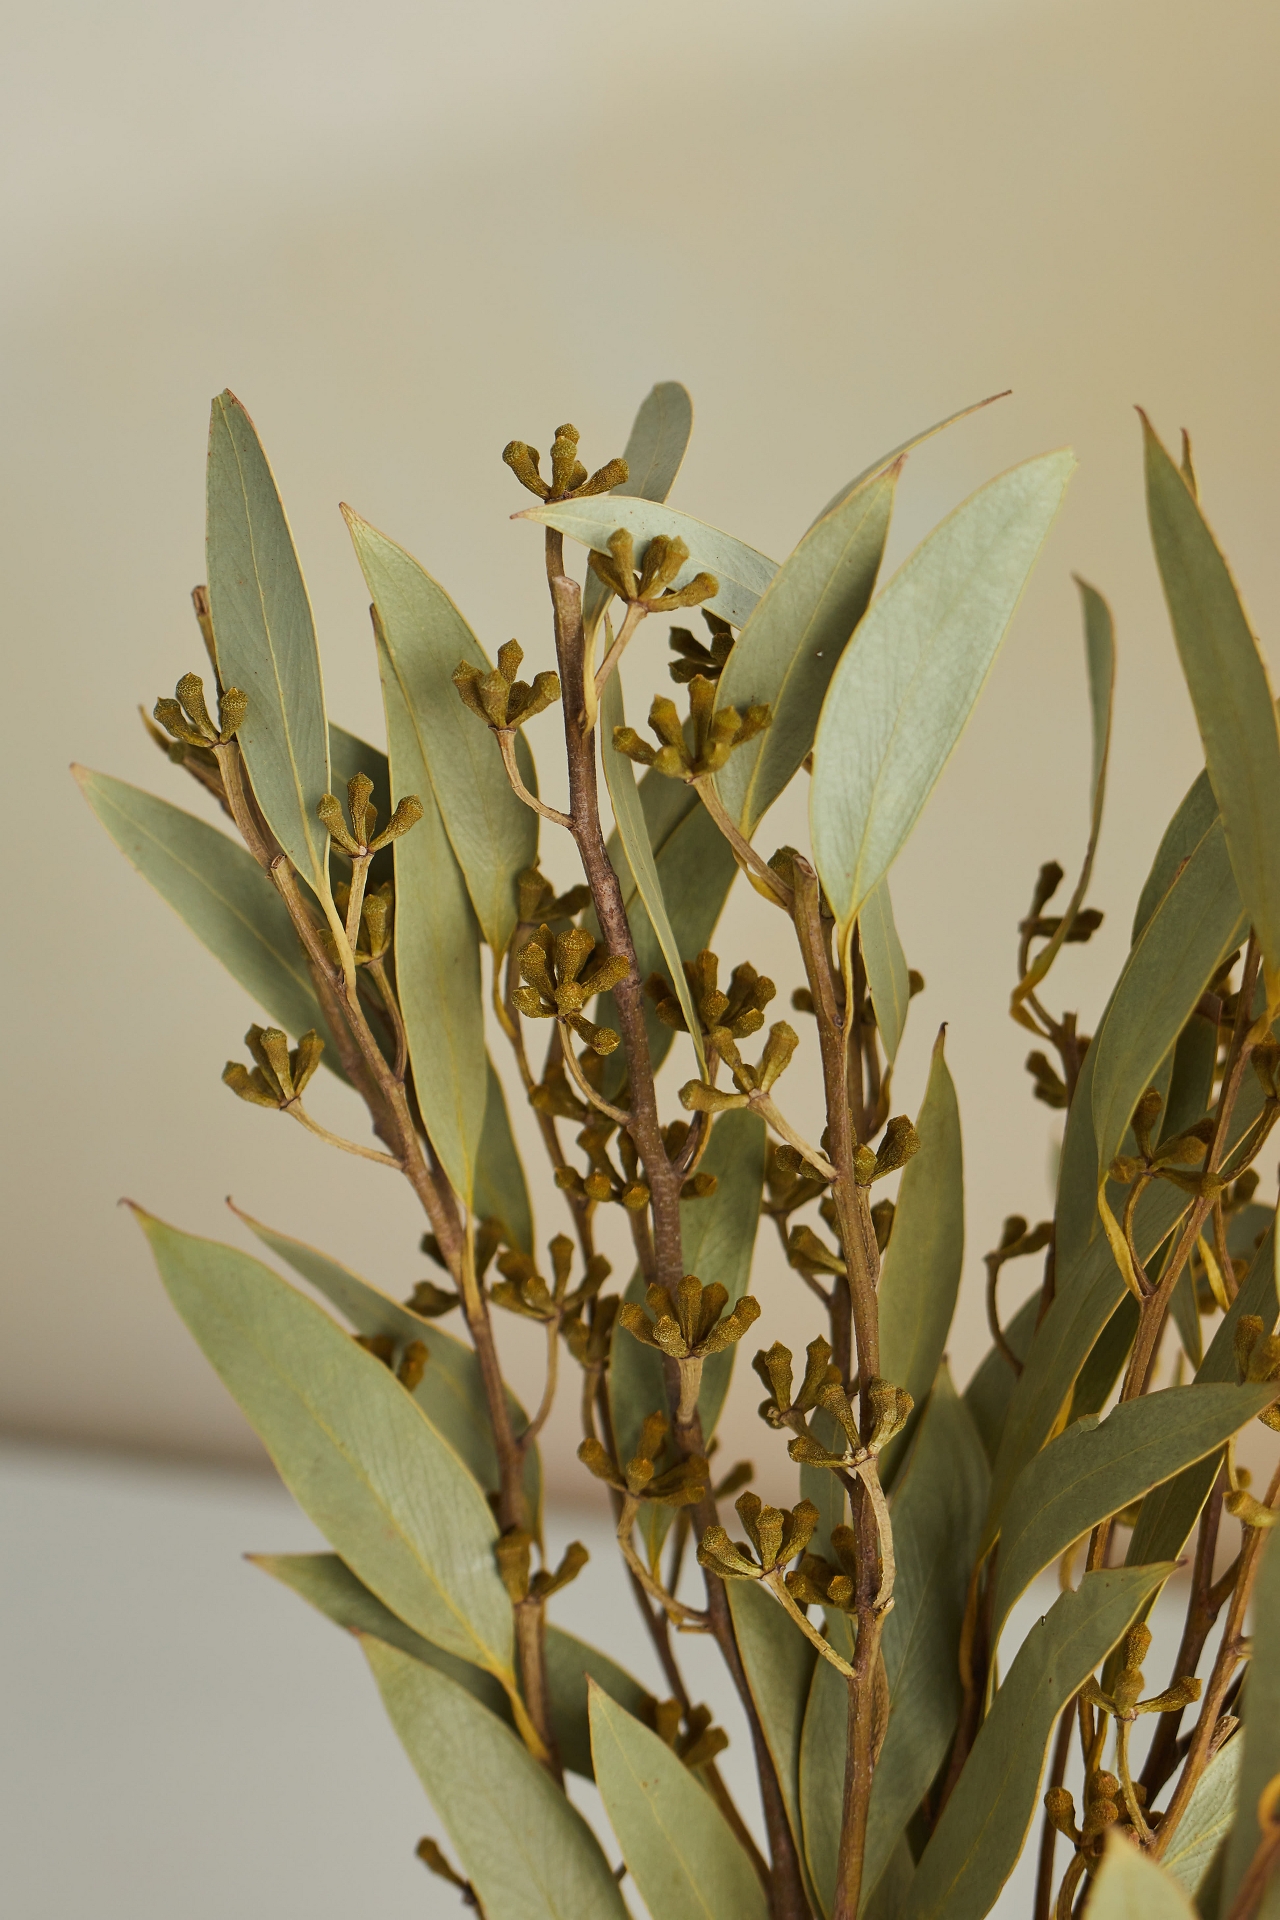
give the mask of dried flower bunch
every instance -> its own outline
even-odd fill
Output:
[[[504,452],[543,536],[552,639],[530,680],[515,640],[488,657],[452,600],[405,550],[344,508],[369,595],[386,716],[385,752],[327,719],[311,609],[284,513],[252,422],[230,393],[214,402],[208,468],[208,584],[193,595],[213,688],[190,672],[154,707],[156,744],[221,803],[236,835],[104,775],[76,772],[103,825],[266,1014],[223,1076],[231,1092],[407,1179],[422,1206],[434,1270],[403,1303],[300,1241],[241,1217],[336,1313],[254,1258],[137,1212],[172,1301],[334,1551],[260,1562],[358,1639],[448,1840],[422,1839],[421,1859],[491,1920],[620,1920],[633,1893],[655,1920],[976,1920],[991,1909],[1039,1818],[1036,1915],[1247,1917],[1280,1910],[1280,1473],[1252,1490],[1235,1445],[1252,1422],[1280,1431],[1274,1216],[1254,1170],[1280,1110],[1280,731],[1261,653],[1201,508],[1188,445],[1176,464],[1144,421],[1150,528],[1206,763],[1157,845],[1121,972],[1088,1037],[1045,993],[1056,954],[1100,924],[1085,898],[1103,813],[1114,673],[1113,621],[1099,593],[1081,585],[1093,733],[1091,828],[1076,887],[1056,912],[1062,867],[1042,868],[1019,931],[1010,1011],[1035,1037],[1031,1091],[1065,1121],[1054,1218],[1009,1217],[986,1260],[991,1352],[960,1394],[943,1357],[961,1275],[963,1191],[958,1103],[939,1035],[920,1112],[891,1111],[892,1068],[916,991],[895,927],[887,878],[972,708],[1070,478],[1072,456],[1051,452],[991,481],[931,533],[879,593],[875,586],[907,445],[869,467],[826,505],[783,566],[666,505],[692,423],[684,388],[662,384],[641,407],[625,455],[588,474],[573,426],[556,429],[547,474],[523,442]],[[640,1621],[666,1679],[663,1699],[548,1618],[588,1555],[543,1556],[539,1440],[566,1365],[581,1412],[580,1468],[605,1484]],[[757,1352],[764,1441],[795,1463],[794,1505],[763,1505],[747,1465],[713,1471],[714,1434],[737,1349],[761,1311],[746,1287],[760,1219],[771,1219],[796,1280],[794,1332]],[[796,1023],[770,1017],[776,988],[747,961],[725,969],[710,942],[738,869],[797,941]],[[717,1762],[728,1741],[681,1671],[689,1634],[715,1644],[742,1699],[760,1804],[736,1806]],[[541,1249],[491,1044],[508,1050],[550,1162],[564,1227]],[[624,655],[666,615],[677,699],[656,698],[643,735],[623,710]],[[503,1312],[542,1326],[546,1389],[530,1417],[504,1383],[493,1326]],[[364,1100],[372,1137],[336,1138],[304,1104],[322,1063]],[[568,810],[541,799],[525,722],[560,707]],[[810,846],[758,851],[760,822],[793,779],[809,782]],[[1185,1621],[1171,1666],[1152,1679],[1151,1610],[1188,1560]],[[595,1780],[617,1844],[618,1868],[564,1790],[566,1771]],[[576,851],[584,881],[559,894],[538,868],[540,832]],[[1011,1318],[999,1311],[1004,1266],[1039,1255],[1044,1278]],[[820,1065],[824,1111],[802,1112],[784,1076],[801,1047]],[[1024,1635],[1016,1603],[1056,1564],[1061,1592]],[[629,1248],[630,1280],[615,1288],[600,1239]],[[566,569],[566,539],[587,550],[581,585]]]

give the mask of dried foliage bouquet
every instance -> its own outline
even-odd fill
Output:
[[[959,1111],[940,1036],[915,1120],[890,1110],[891,1073],[913,992],[886,880],[977,698],[1071,475],[1069,452],[1028,460],[962,503],[875,593],[904,447],[869,467],[826,505],[783,566],[664,503],[689,438],[689,396],[667,383],[642,405],[625,454],[588,474],[573,426],[557,428],[546,473],[523,442],[504,451],[543,534],[552,644],[530,681],[515,640],[489,659],[457,607],[407,551],[344,508],[369,595],[386,718],[385,753],[328,720],[311,609],[284,512],[251,419],[229,392],[214,402],[208,465],[208,584],[193,595],[214,689],[189,671],[154,709],[156,744],[220,803],[239,837],[100,773],[76,773],[109,834],[264,1010],[223,1078],[233,1093],[405,1178],[423,1207],[434,1273],[405,1302],[257,1220],[245,1224],[355,1331],[260,1261],[137,1211],[171,1300],[334,1552],[262,1558],[263,1567],[360,1639],[389,1714],[447,1833],[418,1852],[490,1920],[620,1920],[633,1893],[655,1920],[974,1920],[990,1911],[1039,1817],[1036,1917],[1280,1913],[1280,1474],[1251,1492],[1235,1440],[1254,1421],[1280,1432],[1273,1209],[1258,1204],[1256,1163],[1280,1110],[1280,731],[1261,653],[1200,505],[1188,445],[1176,464],[1144,421],[1151,534],[1207,762],[1156,849],[1123,968],[1090,1038],[1046,1000],[1054,957],[1100,923],[1085,897],[1103,809],[1114,672],[1112,617],[1096,590],[1080,586],[1093,719],[1092,828],[1077,885],[1059,912],[1060,866],[1042,868],[1020,928],[1010,1012],[1032,1035],[1034,1096],[1066,1115],[1054,1219],[1009,1218],[987,1261],[991,1352],[961,1395],[943,1359],[961,1271],[963,1200]],[[640,1619],[665,1677],[665,1699],[547,1618],[588,1555],[543,1556],[538,1438],[566,1367],[581,1411],[581,1470],[605,1483]],[[746,1288],[759,1222],[772,1222],[796,1276],[795,1323],[755,1354],[768,1442],[795,1462],[794,1505],[776,1509],[710,1461],[732,1362],[761,1309]],[[737,871],[793,930],[806,984],[772,1021],[773,982],[709,949]],[[741,1699],[760,1790],[749,1824],[717,1766],[726,1738],[681,1675],[688,1634],[713,1640]],[[509,1051],[552,1167],[565,1229],[541,1247],[487,1035]],[[624,655],[662,621],[683,700],[655,698],[643,734],[624,712]],[[545,1330],[546,1392],[530,1417],[502,1379],[493,1323],[505,1313]],[[372,1138],[337,1139],[305,1104],[321,1063],[361,1095]],[[541,800],[524,723],[559,704],[568,811]],[[757,851],[761,819],[797,775],[809,781],[810,847]],[[1152,1608],[1186,1557],[1185,1622],[1171,1669],[1149,1678]],[[565,1790],[566,1769],[596,1782],[622,1860],[618,1868]],[[538,868],[539,833],[573,843],[585,881],[559,896]],[[1004,1322],[997,1297],[1005,1263],[1042,1254],[1043,1284]],[[783,1077],[799,1046],[820,1062],[824,1112],[796,1111]],[[1013,1609],[1056,1563],[1060,1594],[1024,1634]],[[598,1239],[609,1221],[634,1273],[618,1291]],[[566,539],[587,550],[582,585],[566,571]],[[654,1075],[674,1047],[680,1064],[661,1100]]]

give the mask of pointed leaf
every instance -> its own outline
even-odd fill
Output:
[[[1154,911],[1174,881],[1185,860],[1191,855],[1220,815],[1207,772],[1202,771],[1185,794],[1163,835],[1137,905],[1130,942],[1135,944]]]
[[[887,878],[883,878],[872,891],[858,916],[859,936],[868,985],[877,1025],[889,1065],[894,1063],[905,1027],[910,997],[909,970],[894,919]]]
[[[883,1376],[908,1390],[920,1408],[934,1383],[953,1316],[963,1257],[964,1235],[963,1156],[958,1102],[943,1052],[944,1029],[935,1042],[928,1083],[915,1127],[922,1145],[903,1172],[891,1236],[880,1276],[880,1369]],[[882,1456],[881,1475],[889,1485],[904,1451],[905,1433]]]
[[[1046,1747],[1061,1709],[1111,1650],[1173,1568],[1163,1566],[1086,1573],[1078,1590],[1062,1594],[1024,1641],[979,1732],[959,1780],[918,1863],[903,1920],[983,1920],[1018,1859],[1036,1808]]]
[[[1205,750],[1206,767],[1224,822],[1231,862],[1248,919],[1256,929],[1269,974],[1280,970],[1280,732],[1264,659],[1227,566],[1188,484],[1143,416],[1148,511],[1154,548],[1179,654]]]
[[[493,1557],[496,1529],[488,1503],[467,1468],[390,1370],[341,1330],[324,1312],[259,1262],[230,1247],[182,1233],[136,1208],[170,1299],[265,1445],[290,1492],[359,1578],[407,1624],[451,1653],[488,1669],[512,1687],[512,1612]]]
[[[1280,1388],[1195,1384],[1168,1389],[1120,1404],[1100,1423],[1094,1414],[1079,1420],[1028,1463],[1012,1489],[1004,1514],[992,1632],[993,1647],[1012,1606],[1037,1575],[1086,1532],[1186,1466],[1218,1448],[1268,1404]]]
[[[237,735],[256,799],[273,833],[304,879],[323,901],[329,897],[328,834],[316,815],[317,803],[330,788],[328,737],[320,664],[311,607],[286,516],[265,454],[249,416],[229,390],[212,402],[207,477],[207,558],[209,597],[221,684],[240,688],[248,697],[248,709]]]
[[[486,1104],[476,1166],[474,1208],[478,1219],[497,1218],[502,1221],[510,1245],[528,1254],[533,1254],[534,1235],[532,1210],[525,1177],[513,1135],[503,1086],[490,1059],[487,1063]]]
[[[470,1205],[487,1106],[487,1083],[478,923],[460,866],[435,799],[426,757],[428,742],[389,649],[379,641],[378,654],[389,740],[394,801],[416,794],[425,810],[416,825],[394,842],[396,892],[394,930],[398,993],[420,1111],[433,1147],[455,1192]],[[457,703],[490,747],[487,731]]]
[[[1125,1836],[1116,1834],[1107,1841],[1102,1864],[1089,1897],[1089,1920],[1195,1920],[1195,1913],[1180,1884]]]
[[[586,1779],[594,1779],[589,1712],[589,1694],[592,1683],[646,1727],[654,1723],[656,1703],[652,1695],[633,1677],[602,1652],[552,1624],[546,1629],[546,1675],[557,1747],[562,1763]]]
[[[398,1349],[418,1340],[427,1346],[430,1358],[413,1396],[486,1493],[498,1492],[499,1473],[478,1360],[471,1347],[443,1330],[438,1322],[420,1316],[326,1254],[259,1221],[229,1202],[231,1209],[267,1248],[288,1264],[338,1309],[360,1336],[390,1338]],[[540,1512],[541,1478],[537,1445],[532,1446],[526,1463],[525,1486],[535,1516]],[[509,1389],[506,1397],[517,1433],[527,1424],[525,1412]]]
[[[488,1920],[627,1920],[626,1909],[606,1859],[584,1819],[513,1733],[451,1679],[376,1639],[367,1636],[362,1642],[389,1717],[445,1828]]]
[[[451,676],[461,660],[488,673],[491,665],[465,618],[437,582],[404,550],[345,506],[343,511],[381,626],[403,706],[417,741],[417,756],[427,771],[448,837],[463,873],[485,939],[495,954],[503,953],[515,927],[517,875],[537,861],[537,817],[510,789],[497,743],[486,726],[463,705]],[[516,755],[525,786],[537,793],[532,757],[522,734],[517,736]],[[388,717],[388,731],[393,774],[400,756]],[[399,792],[417,791],[405,784]]]
[[[689,583],[700,570],[712,573],[718,581],[718,594],[702,604],[735,627],[743,628],[777,569],[777,564],[731,536],[658,502],[625,497],[616,491],[607,494],[541,505],[512,516],[551,526],[587,547],[606,552],[610,535],[619,528],[626,529],[641,548],[656,536],[683,540],[691,556],[674,583],[678,587]]]
[[[693,405],[688,391],[678,382],[657,382],[638,409],[624,452],[629,477],[607,497],[629,496],[656,502],[665,501],[681,466],[693,426]],[[594,573],[588,572],[583,591],[583,624],[589,635],[610,601],[610,591]]]
[[[1018,1377],[1002,1351],[993,1344],[971,1378],[963,1396],[980,1436],[989,1461],[995,1463],[1009,1403]],[[1023,1304],[1003,1329],[1006,1340],[1018,1358],[1025,1362],[1035,1330],[1041,1303],[1039,1292],[1034,1292]]]
[[[1233,1824],[1244,1741],[1234,1736],[1216,1753],[1199,1780],[1167,1852],[1161,1858],[1162,1867],[1193,1899],[1199,1892],[1217,1853]]]
[[[280,895],[263,870],[243,846],[207,823],[159,798],[107,776],[76,766],[72,770],[90,806],[122,852],[267,1014],[293,1037],[313,1027],[328,1039],[322,1061],[342,1077],[338,1055],[322,1015],[304,953]]]
[[[873,603],[833,676],[817,729],[810,813],[815,860],[839,925],[847,933],[867,896],[890,867],[914,825],[979,695],[1076,463],[1069,452],[1059,452],[1033,460],[988,484],[935,529]]]
[[[1221,1911],[1227,1912],[1262,1838],[1258,1815],[1259,1800],[1265,1788],[1280,1772],[1280,1547],[1276,1545],[1277,1529],[1273,1528],[1266,1535],[1254,1586],[1252,1650],[1248,1673],[1243,1730],[1239,1737],[1244,1743],[1236,1801],[1235,1824],[1227,1847],[1223,1878]]]
[[[960,1638],[968,1585],[987,1503],[989,1469],[977,1431],[944,1362],[924,1413],[916,1443],[891,1506],[897,1571],[893,1607],[885,1620],[882,1645],[890,1702],[888,1730],[873,1778],[864,1861],[864,1885],[870,1893],[891,1866],[896,1845],[946,1757],[961,1707]]]
[[[844,502],[849,495],[918,446],[943,431],[946,427],[983,409],[994,402],[1008,396],[1009,389],[963,408],[925,429],[918,432],[864,469],[834,495],[827,503],[813,524],[826,517]]]
[[[776,1771],[790,1827],[803,1870],[804,1860],[799,1791],[799,1763],[804,1714],[818,1654],[778,1603],[757,1584],[739,1579],[725,1583],[737,1644],[761,1727]]]
[[[669,920],[631,761],[613,748],[613,729],[626,724],[620,675],[615,671],[605,685],[600,708],[601,751],[606,781],[618,831],[635,883],[687,1022],[700,1076],[706,1077],[706,1064],[700,1024],[682,966],[682,956]]]
[[[853,491],[810,530],[774,576],[738,640],[719,682],[717,705],[733,705],[741,711],[754,704],[768,704],[773,718],[768,729],[735,751],[715,780],[721,800],[747,837],[792,778],[811,749],[823,699],[841,657],[871,599],[889,527],[899,469],[896,464]]]
[[[663,1920],[766,1920],[769,1906],[750,1860],[710,1796],[699,1792],[683,1763],[661,1739],[593,1686],[590,1699],[590,1719],[596,1780],[626,1865],[651,1915],[660,1915]]]

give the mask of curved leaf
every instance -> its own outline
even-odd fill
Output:
[[[914,1447],[891,1508],[897,1569],[893,1606],[884,1623],[882,1647],[890,1704],[888,1729],[873,1778],[864,1859],[864,1885],[870,1894],[892,1864],[895,1848],[946,1757],[961,1706],[960,1637],[968,1585],[987,1503],[989,1470],[978,1432],[943,1363],[926,1407]]]
[[[1001,399],[1008,396],[1009,390],[1005,390],[963,408],[925,429],[918,432],[864,469],[834,495],[827,503],[813,524],[824,518],[840,505],[850,494],[919,445],[943,431],[947,427]]]
[[[710,1796],[700,1792],[678,1756],[660,1739],[595,1686],[590,1689],[590,1720],[596,1780],[626,1865],[651,1915],[660,1915],[663,1920],[766,1920],[769,1906],[750,1860]]]
[[[1257,1806],[1264,1789],[1280,1772],[1280,1552],[1273,1527],[1266,1536],[1254,1585],[1252,1651],[1249,1665],[1243,1732],[1238,1736],[1243,1742],[1234,1827],[1227,1845],[1223,1876],[1221,1910],[1226,1913],[1261,1840]]]
[[[1234,1736],[1216,1753],[1199,1780],[1169,1848],[1160,1861],[1163,1868],[1193,1899],[1198,1894],[1217,1852],[1230,1831],[1235,1815],[1235,1806],[1244,1742]]]
[[[909,1391],[919,1408],[933,1386],[953,1316],[963,1258],[964,1234],[963,1154],[958,1102],[944,1055],[944,1028],[935,1043],[925,1095],[915,1126],[922,1146],[903,1171],[892,1230],[879,1279],[881,1374]],[[904,1452],[905,1433],[882,1456],[882,1476],[888,1485]]]
[[[627,1920],[626,1909],[605,1856],[583,1818],[517,1738],[465,1690],[433,1668],[370,1636],[361,1641],[393,1726],[442,1822],[488,1920]]]
[[[1075,461],[1068,451],[1035,459],[994,480],[955,511],[921,544],[868,610],[832,679],[817,728],[810,815],[815,861],[845,938],[866,897],[891,866],[919,816],[981,689],[1064,493]]]
[[[871,599],[884,550],[900,468],[897,463],[846,495],[840,504],[812,527],[774,576],[739,637],[720,679],[716,702],[744,709],[754,704],[768,704],[773,717],[769,728],[735,751],[716,778],[716,788],[725,807],[747,837],[788,784],[811,749],[823,700],[835,669]]]
[[[207,567],[214,644],[222,685],[239,687],[248,697],[248,709],[237,735],[256,799],[274,835],[303,877],[323,901],[329,899],[328,834],[316,815],[317,803],[330,788],[329,744],[320,665],[311,607],[285,513],[264,451],[246,410],[227,390],[212,402],[207,477]]]
[[[638,409],[624,452],[629,476],[609,497],[628,496],[656,502],[665,501],[682,463],[693,426],[693,405],[688,391],[678,382],[657,382]],[[611,598],[609,590],[593,572],[588,573],[583,590],[583,625],[590,635]]]
[[[504,1090],[490,1058],[487,1063],[485,1114],[477,1156],[473,1202],[477,1219],[498,1218],[502,1223],[510,1245],[532,1256],[534,1241],[533,1216],[526,1180],[512,1131]]]
[[[1180,869],[1219,817],[1219,810],[1207,772],[1202,771],[1185,794],[1165,831],[1138,901],[1131,936],[1131,944],[1136,942],[1155,909],[1176,878]]]
[[[88,803],[122,852],[273,1021],[295,1037],[314,1026],[327,1040],[323,1061],[341,1076],[341,1066],[318,1002],[305,956],[280,894],[244,846],[200,819],[149,793],[77,765],[71,769]]]
[[[799,1789],[799,1766],[804,1714],[818,1654],[782,1608],[759,1584],[742,1579],[724,1583],[738,1648],[767,1747],[773,1761],[802,1872],[805,1868]]]
[[[627,497],[617,492],[536,506],[512,516],[549,525],[586,546],[605,552],[610,534],[623,527],[642,545],[659,535],[684,541],[691,557],[673,583],[678,587],[689,583],[699,571],[710,571],[718,581],[718,593],[704,605],[736,628],[743,628],[778,567],[775,563],[733,537],[658,502]]]
[[[700,1024],[682,964],[682,956],[670,923],[631,760],[614,750],[613,729],[626,724],[620,675],[615,671],[604,686],[600,710],[601,756],[619,837],[652,929],[689,1028],[700,1076],[706,1077],[706,1064]]]
[[[220,1377],[255,1428],[298,1503],[360,1579],[407,1624],[452,1654],[485,1668],[512,1689],[513,1616],[492,1549],[498,1533],[487,1501],[466,1466],[388,1369],[340,1329],[324,1312],[260,1262],[225,1245],[187,1235],[135,1207],[169,1296]]]
[[[292,1267],[341,1312],[360,1336],[390,1338],[398,1349],[418,1340],[427,1346],[430,1358],[413,1396],[486,1493],[498,1492],[499,1473],[478,1361],[472,1348],[314,1247],[265,1225],[229,1201],[232,1211],[266,1247]],[[537,1445],[532,1446],[525,1466],[525,1488],[536,1517],[540,1510],[541,1478]],[[509,1389],[506,1397],[518,1432],[526,1423],[526,1415]]]
[[[449,840],[462,871],[484,938],[496,955],[504,952],[516,925],[516,876],[537,859],[537,815],[512,792],[495,738],[461,701],[451,675],[461,660],[488,672],[491,665],[466,620],[442,588],[407,552],[345,506],[343,511],[379,620],[403,705],[417,740],[417,756],[426,770]],[[537,792],[532,757],[522,733],[515,744],[524,785]],[[388,718],[388,736],[394,777],[401,756]],[[417,791],[405,781],[397,793]]]
[[[394,841],[395,883],[394,935],[397,987],[419,1107],[433,1148],[456,1194],[470,1206],[487,1105],[487,1080],[478,924],[463,874],[435,799],[426,757],[428,744],[406,686],[387,646],[379,639],[378,654],[389,739],[394,801],[417,794],[425,811],[415,826]],[[494,745],[449,687],[465,718]]]
[[[881,880],[864,903],[858,917],[859,936],[869,991],[877,1025],[889,1065],[894,1063],[905,1027],[910,997],[909,969],[897,930],[886,876]]]
[[[1280,730],[1265,663],[1225,560],[1210,531],[1193,492],[1143,415],[1147,502],[1152,538],[1178,651],[1205,751],[1206,767],[1222,815],[1232,866],[1247,916],[1257,933],[1270,977],[1280,971]]]
[[[1036,1576],[1082,1535],[1192,1462],[1215,1450],[1274,1399],[1280,1386],[1193,1385],[1168,1389],[1120,1404],[1100,1423],[1094,1414],[1081,1419],[1028,1463],[1013,1488],[1004,1513],[992,1631],[993,1647],[1012,1606]]]
[[[1106,1844],[1103,1860],[1089,1897],[1089,1920],[1197,1920],[1181,1885],[1125,1837],[1118,1834]]]
[[[983,1920],[1017,1861],[1036,1808],[1046,1747],[1061,1709],[1110,1651],[1173,1569],[1168,1564],[1145,1568],[1086,1573],[1078,1590],[1062,1594],[1024,1641],[977,1736],[960,1778],[918,1863],[903,1917],[911,1920]]]

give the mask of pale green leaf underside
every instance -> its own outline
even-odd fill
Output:
[[[1152,538],[1180,658],[1204,747],[1207,771],[1223,817],[1231,860],[1247,916],[1256,930],[1269,969],[1280,969],[1280,733],[1265,663],[1227,565],[1188,485],[1143,417],[1148,508]]]
[[[442,1822],[488,1920],[626,1920],[626,1909],[605,1857],[586,1822],[514,1734],[455,1682],[398,1649],[367,1636],[362,1643],[394,1728]]]
[[[328,894],[328,836],[315,811],[330,782],[328,739],[321,674],[312,611],[285,513],[265,454],[249,416],[234,395],[226,391],[212,402],[207,482],[207,558],[209,595],[219,672],[223,685],[239,687],[248,697],[248,710],[237,734],[257,802],[276,837],[301,874],[322,898]]]
[[[1253,1640],[1244,1707],[1243,1750],[1236,1802],[1236,1817],[1224,1864],[1221,1912],[1227,1914],[1244,1874],[1262,1838],[1257,1815],[1260,1795],[1280,1771],[1280,1548],[1275,1528],[1266,1533],[1253,1593]]]
[[[1107,1842],[1102,1864],[1089,1897],[1089,1920],[1196,1920],[1195,1913],[1179,1882],[1119,1833]]]
[[[488,728],[464,706],[451,677],[460,660],[488,672],[491,666],[466,620],[443,589],[412,556],[349,509],[343,509],[356,552],[378,613],[403,699],[418,740],[419,754],[486,940],[495,954],[504,952],[515,926],[517,875],[537,862],[537,815],[512,793],[497,742]],[[518,736],[515,752],[526,787],[537,793],[532,757],[522,734]],[[390,754],[398,795],[418,790],[397,776],[397,744],[389,729]]]
[[[1161,1862],[1166,1873],[1194,1898],[1234,1820],[1236,1798],[1244,1747],[1243,1739],[1235,1737],[1227,1741],[1210,1762],[1198,1782],[1168,1850]]]
[[[388,732],[394,801],[411,794],[419,796],[425,811],[415,826],[395,841],[396,905],[394,931],[398,993],[419,1105],[431,1142],[455,1192],[470,1204],[488,1097],[478,923],[465,879],[436,803],[426,761],[428,742],[395,656],[379,642],[378,655]],[[492,746],[487,730],[475,722],[476,731]]]
[[[840,506],[850,494],[917,447],[962,419],[1007,396],[1007,390],[969,405],[918,432],[864,469],[832,496],[813,523],[815,525]]]
[[[267,1448],[293,1496],[359,1578],[404,1621],[447,1651],[511,1679],[513,1619],[492,1551],[497,1532],[488,1503],[466,1466],[388,1369],[339,1328],[324,1312],[260,1262],[228,1246],[186,1235],[138,1209],[163,1281],[178,1312]]]
[[[902,847],[958,738],[981,689],[1059,505],[1075,462],[1066,451],[1039,457],[996,479],[958,508],[927,537],[872,604],[837,666],[817,727],[810,814],[815,859],[839,925],[847,929]]]
[[[894,1064],[905,1027],[910,996],[909,968],[896,927],[887,877],[879,882],[865,901],[858,917],[860,945],[877,1026],[888,1062]]]
[[[1146,1568],[1086,1573],[1078,1590],[1062,1594],[1024,1641],[977,1736],[964,1769],[917,1866],[903,1920],[980,1920],[989,1912],[1017,1860],[1037,1806],[1045,1751],[1060,1710],[1111,1650],[1173,1568],[1167,1564]]]
[[[738,1648],[767,1745],[776,1770],[791,1832],[806,1877],[799,1791],[800,1752],[805,1710],[818,1654],[781,1607],[760,1585],[749,1581],[730,1580],[725,1587]]]
[[[655,502],[665,501],[682,463],[693,426],[693,405],[688,391],[678,382],[657,382],[638,409],[624,452],[629,478],[608,497],[636,497]],[[583,589],[583,622],[589,635],[610,601],[610,591],[594,573],[588,572]]]
[[[776,563],[723,532],[660,503],[614,493],[542,505],[511,517],[534,520],[552,527],[588,547],[605,552],[611,532],[624,527],[641,549],[657,535],[683,539],[691,557],[675,581],[676,586],[687,584],[700,570],[712,573],[718,581],[718,593],[704,604],[732,625],[742,629],[777,570]]]
[[[589,1703],[596,1782],[629,1871],[651,1915],[667,1920],[767,1920],[767,1902],[751,1862],[710,1796],[702,1793],[672,1749],[594,1686]]]

